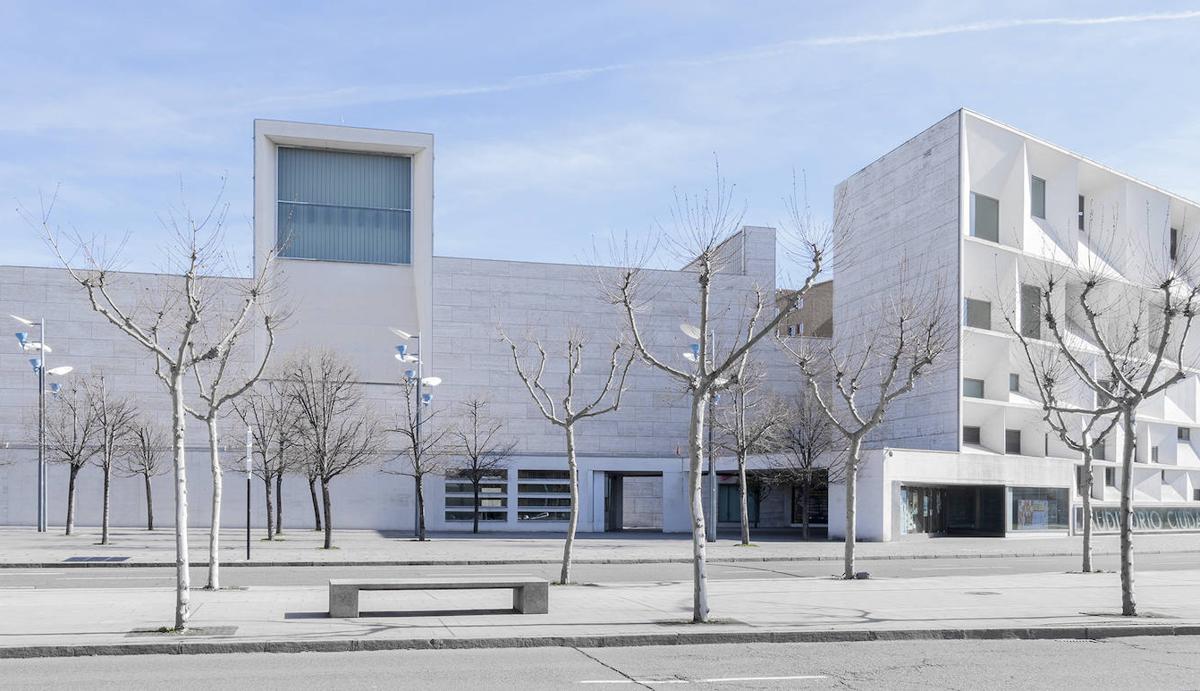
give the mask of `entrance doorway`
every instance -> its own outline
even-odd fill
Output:
[[[663,484],[661,472],[605,472],[605,532],[633,530],[662,532],[662,488]]]
[[[904,535],[1004,536],[1004,504],[1005,488],[1001,486],[909,486],[900,487],[901,520],[900,533]]]

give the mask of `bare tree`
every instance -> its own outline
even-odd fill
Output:
[[[597,394],[586,399],[578,408],[575,400],[576,378],[582,371],[587,341],[579,330],[571,330],[568,334],[565,357],[566,372],[560,412],[553,397],[542,382],[548,359],[546,351],[539,341],[533,341],[539,356],[536,368],[531,370],[522,365],[520,353],[516,344],[501,331],[501,339],[510,346],[516,371],[543,415],[550,423],[563,429],[565,436],[570,492],[570,511],[559,583],[566,584],[571,583],[574,541],[577,529],[580,494],[575,432],[575,425],[581,420],[606,414],[618,410],[629,369],[634,359],[633,352],[625,356],[623,344],[619,339],[612,348],[607,375]]]
[[[216,329],[226,335],[227,346],[206,362],[191,354],[198,364],[192,370],[202,406],[189,405],[186,410],[195,418],[204,423],[208,434],[208,447],[212,485],[209,542],[208,590],[220,590],[220,555],[219,548],[223,483],[219,439],[219,420],[226,406],[246,393],[263,375],[273,350],[275,329],[280,319],[268,309],[264,309],[267,297],[265,284],[258,291],[258,310],[254,313],[240,311],[226,323],[217,322]],[[253,330],[260,321],[265,333],[265,346],[253,355],[256,362],[246,371],[234,363],[235,357],[243,352],[238,346],[245,344],[244,349],[254,349]]]
[[[801,489],[802,520],[802,538],[810,539],[810,512],[813,490],[843,481],[846,465],[839,456],[837,432],[832,423],[814,399],[801,393],[800,401],[790,407],[778,447],[771,455],[770,462],[774,479],[778,484],[799,485]]]
[[[453,427],[451,433],[454,439],[452,450],[463,461],[452,471],[455,476],[466,480],[471,484],[473,499],[473,512],[472,533],[479,533],[480,507],[480,490],[483,483],[498,474],[506,465],[516,445],[514,441],[502,439],[503,422],[488,412],[490,402],[483,398],[475,397],[461,403],[462,409],[462,418],[457,426]]]
[[[186,452],[186,419],[185,380],[189,372],[201,362],[219,361],[258,302],[267,278],[265,270],[236,288],[239,301],[230,330],[221,333],[210,330],[212,339],[205,340],[206,326],[222,319],[220,293],[228,289],[212,276],[229,267],[222,248],[224,217],[228,207],[217,200],[203,215],[194,215],[186,205],[178,212],[173,210],[165,221],[176,241],[167,255],[169,280],[165,281],[159,295],[148,295],[142,300],[123,298],[118,290],[122,277],[116,270],[116,257],[106,254],[102,245],[77,233],[66,239],[74,251],[65,248],[61,233],[49,224],[49,208],[31,222],[39,226],[47,243],[72,278],[85,291],[91,307],[128,338],[153,356],[158,376],[171,398],[173,461],[175,493],[176,590],[174,630],[185,630],[190,613],[190,586]],[[75,254],[80,254],[85,268],[77,269],[73,265]]]
[[[396,427],[389,430],[400,435],[402,462],[397,469],[384,468],[385,472],[413,478],[417,513],[416,520],[417,541],[426,541],[425,477],[443,473],[447,466],[452,448],[451,427],[442,424],[442,411],[434,409],[425,402],[416,400],[416,377],[405,377],[400,383],[403,404],[397,418]],[[417,414],[420,405],[425,405],[429,408],[422,414]]]
[[[1133,550],[1133,465],[1136,453],[1137,408],[1143,403],[1188,377],[1189,336],[1200,296],[1195,238],[1178,237],[1160,247],[1149,246],[1144,254],[1131,246],[1115,213],[1110,220],[1096,219],[1094,210],[1087,220],[1086,240],[1092,258],[1077,267],[1048,268],[1042,277],[1026,277],[1035,282],[1042,321],[1065,367],[1094,395],[1094,401],[1064,402],[1048,394],[1043,396],[1043,408],[1049,412],[1088,419],[1116,415],[1122,440],[1120,523],[1122,614],[1136,616]],[[1149,211],[1146,222],[1148,238],[1168,235],[1152,233]],[[1168,213],[1162,229],[1173,227]],[[1123,266],[1120,275],[1112,266]]]
[[[712,292],[729,270],[737,251],[728,240],[736,236],[741,224],[741,214],[732,204],[732,190],[718,174],[715,189],[698,197],[677,194],[670,229],[663,232],[664,240],[677,256],[688,258],[684,271],[696,277],[697,320],[692,336],[696,342],[693,367],[678,367],[651,352],[643,336],[638,314],[654,301],[647,268],[648,252],[627,248],[616,272],[602,272],[603,288],[625,317],[635,351],[642,360],[683,386],[690,397],[688,494],[691,508],[693,553],[693,622],[709,621],[706,566],[705,523],[701,490],[704,453],[705,415],[712,395],[741,377],[746,354],[763,339],[776,332],[778,325],[799,306],[823,269],[829,238],[828,229],[819,229],[808,221],[797,203],[791,205],[797,244],[796,261],[807,273],[799,289],[784,300],[773,317],[763,317],[763,308],[776,302],[768,287],[758,286],[749,319],[749,328],[736,328],[736,333],[747,337],[734,339],[732,348],[719,353],[712,340],[717,324],[712,308]]]
[[[862,315],[861,324],[868,325],[862,338],[841,337],[834,343],[818,346],[816,341],[805,339],[781,339],[807,382],[807,393],[844,440],[846,500],[844,564],[843,579],[855,579],[856,502],[857,476],[861,463],[863,442],[883,421],[888,408],[896,399],[912,391],[918,380],[932,369],[951,342],[955,322],[949,312],[940,285],[915,287],[906,278],[903,264],[896,278],[900,289],[883,297],[878,309]],[[833,396],[822,390],[821,381],[832,381]]]
[[[147,530],[154,531],[153,495],[151,479],[166,472],[167,468],[163,461],[163,451],[169,448],[169,440],[163,428],[144,418],[141,422],[135,421],[130,442],[116,471],[123,477],[139,477],[143,479],[146,499],[147,521]]]
[[[381,451],[380,426],[363,401],[361,390],[353,368],[346,363],[346,358],[330,350],[306,352],[295,358],[285,368],[285,378],[295,405],[298,422],[296,429],[298,446],[321,488],[324,523],[324,549],[331,549],[333,528],[330,483],[339,476],[376,462]]]
[[[786,406],[778,399],[764,394],[762,389],[765,372],[753,362],[743,368],[744,373],[740,380],[730,385],[728,393],[731,400],[730,405],[717,407],[712,424],[718,434],[716,442],[718,447],[734,456],[736,460],[739,492],[739,516],[741,545],[750,545],[750,524],[748,506],[749,485],[747,479],[747,459],[751,455],[769,452],[778,444],[787,420]],[[718,478],[712,477],[709,481],[715,484]]]
[[[45,424],[45,438],[47,457],[53,462],[65,464],[69,471],[65,535],[72,535],[74,526],[76,499],[76,484],[78,474],[99,451],[99,431],[88,396],[88,389],[85,381],[74,381],[56,394],[47,410]]]
[[[294,400],[282,383],[275,381],[261,383],[247,392],[234,407],[243,423],[251,429],[255,462],[251,472],[264,483],[264,504],[268,541],[282,534],[282,500],[281,489],[283,476],[293,465],[295,440],[293,433],[297,425]]]
[[[102,375],[88,382],[88,400],[91,414],[94,419],[98,440],[98,452],[94,458],[97,465],[101,468],[103,475],[102,526],[100,545],[109,545],[111,483],[114,467],[118,459],[129,453],[131,441],[136,429],[137,411],[131,400],[126,396],[113,394],[109,391],[105,377]]]

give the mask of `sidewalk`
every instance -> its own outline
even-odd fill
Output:
[[[410,535],[369,530],[339,530],[334,533],[335,550],[321,550],[322,534],[309,530],[286,531],[281,541],[264,541],[265,531],[252,532],[251,561],[245,559],[245,531],[230,529],[222,532],[222,562],[231,565],[437,565],[555,563],[562,559],[563,538],[561,534],[435,534],[430,542],[418,543]],[[98,546],[99,529],[82,527],[74,536],[63,536],[59,528],[42,535],[29,528],[0,527],[0,568],[35,568],[45,566],[122,566],[175,565],[174,533],[169,529],[149,531],[127,528],[113,529],[110,546]],[[885,543],[869,542],[858,544],[859,560],[1079,555],[1081,542],[1079,537],[1036,537],[1032,538],[939,538]],[[691,550],[690,536],[683,534],[635,533],[579,535],[574,555],[578,563],[654,563],[690,561]],[[841,541],[809,541],[766,535],[754,538],[756,546],[742,547],[726,535],[707,548],[711,561],[790,561],[842,559]],[[1136,535],[1136,553],[1194,552],[1200,555],[1200,534]],[[208,531],[189,531],[190,558],[194,565],[207,564]],[[1099,554],[1119,552],[1117,536],[1096,536],[1093,549]],[[89,562],[79,558],[127,558],[110,562]]]
[[[619,645],[792,640],[866,640],[904,638],[1037,638],[1200,633],[1200,571],[1145,572],[1138,575],[1138,600],[1143,616],[1133,619],[1118,617],[1120,592],[1116,574],[1051,574],[844,581],[825,578],[710,582],[713,624],[691,625],[691,583],[602,584],[552,587],[548,615],[512,614],[509,591],[368,592],[362,595],[363,616],[356,619],[329,619],[326,587],[261,587],[219,592],[193,591],[192,633],[184,636],[151,632],[172,622],[173,591],[165,589],[0,590],[0,657],[95,654],[325,651],[399,648],[496,647],[563,645]]]

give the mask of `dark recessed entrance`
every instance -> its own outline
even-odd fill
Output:
[[[1004,506],[1005,488],[1001,486],[941,486],[903,485],[900,492],[901,510],[900,534],[906,535],[989,536],[1004,536]]]

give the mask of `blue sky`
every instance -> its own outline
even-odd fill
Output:
[[[691,2],[588,3],[223,3],[4,3],[0,18],[0,190],[11,203],[0,217],[0,264],[53,265],[53,260],[14,208],[37,208],[39,196],[59,189],[55,220],[88,234],[129,238],[124,265],[135,270],[157,270],[166,237],[158,217],[182,197],[199,206],[211,201],[225,175],[231,248],[248,257],[252,190],[252,120],[271,118],[432,132],[437,136],[435,252],[444,255],[573,262],[588,258],[595,237],[648,233],[668,212],[674,190],[700,191],[711,181],[714,152],[747,208],[746,223],[778,225],[794,170],[803,171],[817,214],[827,213],[833,184],[962,105],[1189,197],[1200,198],[1200,40],[1200,3],[1123,2],[863,2]]]

